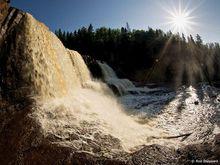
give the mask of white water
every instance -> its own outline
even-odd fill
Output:
[[[25,49],[24,53],[27,53],[25,63],[22,69],[24,70],[24,77],[32,87],[35,94],[40,98],[37,105],[31,114],[40,125],[42,134],[47,138],[52,137],[54,143],[70,147],[76,148],[77,150],[90,151],[90,149],[81,147],[91,141],[94,143],[98,142],[95,135],[97,133],[103,135],[110,135],[120,140],[121,144],[124,149],[128,151],[137,146],[150,144],[154,142],[150,140],[152,136],[157,137],[166,136],[168,131],[176,135],[183,133],[189,133],[177,127],[187,128],[191,123],[195,122],[192,129],[198,124],[203,128],[202,122],[197,122],[203,120],[209,121],[208,117],[204,119],[204,115],[212,104],[202,104],[202,101],[199,106],[193,105],[194,100],[199,98],[193,96],[198,95],[195,90],[191,90],[186,94],[182,90],[180,94],[186,95],[187,99],[183,99],[187,106],[183,107],[183,115],[177,114],[179,99],[179,95],[161,92],[154,94],[148,92],[162,91],[159,89],[150,90],[147,88],[139,88],[138,95],[125,95],[119,99],[124,105],[120,104],[110,90],[105,84],[93,80],[87,67],[79,53],[65,49],[62,44],[55,35],[49,32],[47,28],[35,20],[30,16],[26,16],[27,25],[24,29],[25,33],[20,43],[25,39]],[[103,70],[106,82],[113,84],[118,88],[121,93],[131,90],[136,91],[137,88],[128,80],[119,80],[113,70],[105,64],[99,63]],[[148,116],[154,111],[155,122],[151,121],[140,124],[136,119],[136,115],[144,116]],[[114,140],[106,141],[106,149],[110,148],[109,152],[113,152],[114,146]],[[216,107],[212,107],[211,117]],[[176,119],[174,115],[178,117],[178,125],[176,125]],[[192,116],[190,122],[185,122]],[[76,133],[78,138],[73,137]],[[161,130],[167,128],[166,132]],[[193,116],[194,112],[199,113]],[[160,139],[159,143],[164,142]],[[92,149],[94,144],[90,145]],[[164,112],[165,109],[168,113]],[[172,123],[169,123],[170,119]]]
[[[128,89],[133,88],[135,87],[133,83],[130,80],[126,79],[119,79],[114,71],[110,66],[105,63],[102,63],[98,61],[98,63],[102,71],[104,78],[105,82],[110,85],[112,85],[117,88],[118,91],[120,95],[122,95],[128,91]]]
[[[25,42],[25,50],[24,52],[28,60],[24,67],[25,73],[28,73],[23,77],[28,81],[37,97],[38,104],[32,114],[36,120],[41,125],[43,134],[47,137],[57,137],[58,139],[57,143],[61,145],[76,147],[78,144],[87,143],[84,136],[91,139],[95,139],[94,134],[97,132],[103,135],[110,135],[119,139],[124,149],[128,150],[134,147],[148,143],[151,143],[147,139],[152,136],[160,136],[165,133],[158,129],[153,129],[147,124],[143,125],[138,123],[131,117],[124,112],[124,108],[116,99],[109,88],[103,83],[92,80],[90,73],[80,54],[78,52],[67,50],[53,33],[49,32],[47,28],[38,22],[30,15],[26,15],[24,32],[23,36],[27,42]],[[114,72],[109,68],[105,71],[109,71],[106,75],[106,80],[116,85],[121,92],[124,92],[126,89],[135,86],[128,80],[122,80],[118,79]],[[80,136],[79,140],[71,139],[71,135],[76,133]],[[102,64],[103,67],[108,65]],[[110,144],[115,142],[111,141]],[[78,149],[83,149],[79,147]]]
[[[164,92],[163,88],[159,88],[153,89],[148,93],[131,94],[120,97],[121,102],[125,105],[127,110],[129,114],[133,114],[133,117],[138,119],[142,123],[148,123],[148,124],[161,129],[168,132],[169,136],[181,135],[190,133],[191,135],[185,139],[176,139],[176,147],[179,145],[186,145],[194,143],[202,143],[211,139],[220,132],[219,125],[220,92],[219,90],[213,87],[206,85],[201,85],[196,88],[192,87],[181,87],[177,92],[166,90]]]
[[[128,151],[134,147],[148,143],[150,144],[150,141],[148,141],[148,137],[157,136],[161,136],[165,134],[164,132],[158,129],[152,129],[148,124],[142,125],[135,121],[135,119],[129,116],[124,112],[124,108],[118,102],[114,96],[109,88],[104,84],[100,82],[94,82],[90,76],[90,73],[88,69],[81,56],[76,52],[68,50],[68,52],[73,62],[74,72],[70,71],[66,77],[70,74],[76,74],[75,78],[81,83],[78,84],[74,83],[72,88],[73,90],[69,89],[69,93],[66,97],[52,99],[52,100],[42,104],[42,108],[38,110],[36,114],[42,123],[44,130],[50,131],[50,134],[57,135],[65,139],[72,132],[81,132],[81,129],[76,128],[76,126],[81,127],[81,123],[85,122],[87,127],[95,132],[102,132],[102,134],[110,135],[120,140],[124,149]],[[94,138],[93,135],[87,135],[87,138],[92,139]],[[68,82],[75,81],[74,79],[70,80],[68,78]],[[65,127],[69,127],[67,132]],[[63,65],[67,67],[69,65]],[[72,128],[69,126],[74,126]]]

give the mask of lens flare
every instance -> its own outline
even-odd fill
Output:
[[[184,13],[180,13],[176,15],[173,15],[175,16],[171,18],[172,20],[172,22],[176,29],[178,29],[179,32],[184,31],[186,27],[186,26],[190,26],[188,24],[188,18],[186,14]]]
[[[181,4],[181,1],[178,1],[178,4],[171,5],[171,9],[170,6],[165,8],[163,7],[168,14],[168,16],[166,17],[168,21],[167,20],[166,25],[168,25],[170,30],[175,33],[182,33],[188,35],[193,32],[198,24],[195,20],[196,18],[197,17],[193,16],[193,12],[200,6],[195,7],[191,9],[188,7],[190,6],[189,3],[185,5],[185,6]]]

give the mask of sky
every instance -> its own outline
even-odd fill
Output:
[[[179,9],[179,4],[181,4],[181,9],[187,7],[186,13],[188,13],[187,17],[190,18],[190,24],[188,23],[184,24],[185,29],[187,29],[187,34],[191,34],[194,36],[197,34],[201,35],[205,42],[220,42],[220,0],[62,0],[11,0],[12,6],[16,7],[32,14],[36,18],[47,25],[53,31],[54,31],[60,28],[67,31],[74,31],[84,26],[88,26],[90,23],[96,28],[103,27],[118,28],[125,27],[127,21],[129,24],[131,29],[142,29],[146,30],[149,26],[154,29],[161,29],[166,32],[166,31],[173,30],[172,25],[168,23],[172,17],[170,13],[176,11],[173,9]]]

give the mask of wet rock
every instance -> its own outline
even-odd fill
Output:
[[[213,141],[205,142],[206,143],[188,145],[185,147],[181,148],[178,152],[179,155],[178,162],[184,163],[186,164],[187,162],[190,163],[194,162],[195,163],[196,161],[202,163],[200,162],[208,161],[212,162],[212,160],[214,164],[218,164],[220,161],[220,146],[219,144],[220,134],[217,134],[214,139]]]
[[[174,149],[169,148],[164,146],[156,145],[151,145],[145,147],[139,151],[136,152],[132,154],[131,162],[135,165],[141,165],[139,164],[145,165],[150,164],[148,165],[159,164],[176,164],[177,162],[177,155]]]
[[[214,139],[213,148],[212,150],[215,156],[214,157],[219,159],[220,157],[220,134],[217,134]]]
[[[9,5],[10,1],[8,0],[0,0],[0,23],[2,23],[3,22],[5,17],[6,17],[9,7]]]
[[[119,90],[116,86],[112,84],[108,84],[108,87],[112,90],[115,95],[120,96],[121,96],[121,94]]]
[[[194,103],[195,105],[199,105],[199,101],[195,101]]]
[[[102,71],[96,60],[94,59],[90,56],[85,56],[84,54],[83,58],[89,69],[90,70],[93,77],[99,79],[103,80],[103,78]]]
[[[25,14],[17,9],[7,7],[7,13],[4,17],[4,21],[0,23],[0,75],[1,73],[0,82],[1,94],[4,99],[6,99],[10,100],[9,97],[15,99],[16,98],[22,98],[21,90],[18,86],[19,82],[18,77],[19,75],[17,71],[13,70],[13,66],[17,65],[17,67],[20,67],[20,65],[16,59],[9,56],[11,50],[11,54],[13,52],[16,57],[17,52],[15,50],[15,41],[16,28],[22,19],[24,15]],[[16,81],[17,85],[14,85]],[[11,95],[14,97],[10,97]]]

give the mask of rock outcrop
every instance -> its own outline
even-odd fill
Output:
[[[9,8],[9,1],[7,0],[0,0],[0,23],[2,23],[4,19],[4,18],[7,14],[7,12]]]
[[[158,145],[143,146],[133,152],[125,150],[126,144],[130,147],[129,142],[134,143],[139,145],[141,139],[136,139],[144,135],[152,133],[148,127],[139,126],[132,120],[123,113],[117,111],[119,107],[116,102],[111,96],[108,88],[101,83],[98,83],[92,80],[90,73],[81,56],[75,51],[67,50],[59,40],[46,26],[34,19],[31,15],[14,8],[9,7],[7,1],[1,0],[0,5],[1,10],[0,17],[0,108],[0,164],[107,164],[105,165],[124,164],[136,165],[141,164],[176,164],[177,162],[200,158],[203,152],[204,159],[217,159],[219,155],[219,136],[216,136],[216,140],[205,145],[198,145],[200,149],[189,146],[179,150]],[[110,107],[113,113],[112,115],[108,108],[104,113],[102,109]],[[132,131],[140,128],[139,135]],[[119,120],[114,119],[115,116],[121,116]],[[196,151],[200,151],[201,155],[195,155]],[[90,101],[100,99],[94,103]],[[120,123],[124,129],[120,130]],[[189,150],[192,156],[194,157],[189,156]],[[122,136],[117,135],[122,132]],[[132,133],[132,138],[128,136]],[[113,129],[117,126],[117,130]],[[127,137],[124,130],[126,130]]]

